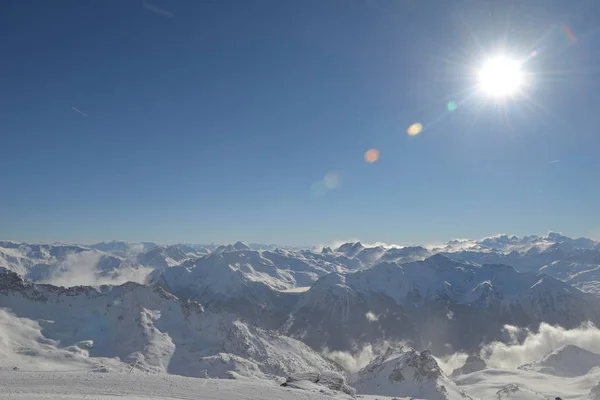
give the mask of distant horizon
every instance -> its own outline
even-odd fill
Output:
[[[563,232],[554,230],[550,230],[543,233],[534,233],[521,235],[509,233],[500,233],[478,237],[459,237],[442,240],[423,242],[419,243],[415,242],[404,242],[406,243],[383,241],[366,241],[358,239],[334,240],[328,243],[302,244],[271,243],[241,240],[236,240],[221,242],[214,241],[208,242],[196,241],[161,242],[150,240],[120,240],[116,239],[92,241],[66,241],[62,240],[48,241],[25,241],[10,239],[0,239],[0,242],[10,242],[27,244],[50,245],[60,244],[89,246],[104,243],[148,244],[154,244],[160,246],[183,245],[212,246],[232,245],[238,242],[251,246],[270,246],[300,248],[320,248],[327,247],[336,248],[346,243],[360,243],[365,247],[375,247],[380,246],[384,247],[421,246],[425,247],[430,246],[442,246],[454,241],[479,241],[502,236],[515,237],[522,239],[529,236],[535,236],[540,238],[544,238],[551,234],[557,234],[568,237],[575,240],[582,238],[589,239],[595,241],[600,241],[600,238],[567,234]]]

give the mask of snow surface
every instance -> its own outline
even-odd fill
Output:
[[[298,389],[281,387],[276,383],[263,381],[241,380],[198,379],[169,375],[152,375],[136,372],[129,374],[76,372],[72,373],[0,371],[0,399],[10,399],[21,400],[30,399],[41,400],[86,399],[106,400],[110,399],[131,400],[153,399],[226,400],[255,400],[270,399],[293,400],[333,400],[342,396],[324,395],[314,388]]]
[[[459,387],[474,397],[481,399],[547,399],[552,399],[559,397],[566,399],[590,399],[590,390],[600,382],[600,369],[595,369],[583,376],[571,378],[560,377],[532,371],[495,369],[487,369],[458,377],[455,380]]]
[[[257,400],[270,399],[293,400],[331,400],[344,397],[324,395],[318,392],[292,388],[280,387],[278,383],[252,380],[230,380],[189,378],[171,375],[150,375],[134,370],[133,374],[121,373],[66,372],[32,372],[0,370],[0,399],[23,400],[27,399],[46,400],[76,399],[107,400],[187,399],[192,400]],[[600,381],[599,372],[576,378],[564,378],[527,371],[488,369],[456,379],[461,388],[477,399],[518,399],[529,400],[538,399],[551,400],[558,396],[564,399],[581,400],[595,399],[589,393]],[[373,400],[409,399],[401,396],[358,395],[358,399]]]
[[[567,377],[581,376],[586,374],[592,369],[600,366],[600,355],[581,348],[574,345],[567,345],[558,349],[547,355],[540,361],[532,364],[528,364],[520,367],[521,369],[537,371],[544,373]]]

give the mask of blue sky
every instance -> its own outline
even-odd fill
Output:
[[[287,244],[314,244],[354,238],[370,242],[423,243],[459,237],[479,237],[502,232],[524,234],[560,231],[568,235],[600,237],[599,187],[600,31],[597,26],[600,4],[593,1],[371,1],[52,1],[3,1],[0,14],[0,144],[0,237],[11,240],[86,242],[115,239],[172,242],[227,242],[238,240]],[[485,54],[494,54],[501,47],[523,60],[536,50],[524,67],[532,76],[525,97],[500,103],[473,92],[475,71]],[[381,151],[378,162],[366,164],[362,154],[372,147]],[[326,175],[338,177],[336,188],[316,190]],[[425,125],[421,134],[410,138],[405,131],[415,121]],[[452,113],[445,108],[449,100],[460,105]],[[563,26],[568,26],[577,40],[567,37]]]

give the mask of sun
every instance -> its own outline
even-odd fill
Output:
[[[490,96],[498,98],[503,98],[511,96],[517,93],[524,83],[524,74],[521,68],[520,62],[503,55],[499,55],[488,59],[483,64],[478,73],[478,85],[480,90]]]

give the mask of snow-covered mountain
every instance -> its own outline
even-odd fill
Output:
[[[456,377],[456,376],[468,374],[486,369],[487,365],[486,361],[480,356],[476,354],[470,354],[467,358],[463,366],[454,370],[451,375],[452,377]]]
[[[132,254],[136,254],[150,249],[156,246],[156,243],[148,242],[141,242],[137,243],[118,241],[112,241],[108,242],[102,242],[96,243],[89,245],[83,245],[81,246],[91,248],[106,253],[113,254],[119,256],[127,256]]]
[[[291,312],[284,331],[303,340],[314,348],[349,349],[355,345],[384,340],[397,340],[412,339],[419,348],[429,348],[438,353],[444,353],[448,343],[455,349],[475,350],[473,345],[499,338],[504,324],[535,328],[542,321],[567,327],[574,327],[587,320],[600,322],[600,298],[580,291],[554,278],[542,274],[518,272],[506,265],[472,265],[459,263],[441,255],[435,255],[425,260],[401,265],[386,262],[369,269],[345,274],[333,273],[320,278],[307,292],[303,293],[296,306]]]
[[[51,245],[36,245],[8,242],[0,242],[0,266],[12,271],[22,276],[35,281],[57,283],[66,286],[71,286],[79,284],[100,284],[108,282],[116,282],[121,283],[133,280],[139,280],[149,273],[147,269],[130,259],[124,258],[82,246],[57,244]]]
[[[382,261],[392,261],[402,263],[421,260],[436,253],[419,246],[395,246],[386,248],[382,246],[366,247],[360,242],[349,242],[341,245],[337,248],[335,254],[342,255],[349,259],[357,260],[359,262],[354,269],[359,269],[368,268]]]
[[[581,292],[560,281],[577,282],[578,287],[589,290],[600,284],[600,269],[597,242],[587,239],[571,239],[558,234],[520,237],[504,235],[475,241],[457,240],[438,247],[367,246],[359,242],[346,243],[336,248],[310,249],[273,249],[268,245],[257,251],[242,242],[222,246],[176,245],[128,244],[120,241],[93,245],[111,253],[88,247],[71,245],[32,245],[0,241],[0,265],[28,279],[64,286],[118,284],[128,281],[147,282],[158,285],[182,299],[198,301],[211,311],[235,313],[245,322],[269,329],[275,329],[302,340],[315,349],[348,350],[357,345],[383,340],[411,340],[418,348],[430,349],[436,354],[461,349],[471,351],[480,343],[502,338],[500,333],[504,324],[534,328],[542,321],[571,328],[586,320],[600,322],[599,299]],[[498,264],[499,260],[515,262],[516,268]],[[527,264],[532,260],[538,260],[536,265]],[[202,255],[210,247],[212,253]]]
[[[50,283],[64,286],[85,285],[95,285],[113,283],[118,284],[130,281],[142,282],[152,270],[158,268],[167,268],[171,266],[178,265],[187,260],[201,256],[201,253],[186,253],[183,245],[159,246],[150,243],[136,243],[114,242],[100,243],[87,247],[79,245],[66,245],[62,244],[40,245],[9,242],[0,242],[0,266],[10,270],[33,281]]]
[[[132,365],[136,362],[139,367],[146,371],[201,377],[206,376],[224,378],[238,375],[265,378],[288,375],[297,372],[337,370],[336,367],[299,341],[249,325],[238,320],[235,315],[214,313],[205,310],[198,303],[180,300],[159,288],[130,283],[117,286],[59,288],[51,285],[36,285],[22,279],[15,273],[2,268],[0,272],[0,305],[9,311],[14,329],[19,329],[19,320],[33,327],[30,343],[32,350],[42,342],[50,354],[85,352],[91,357],[114,359]],[[0,349],[12,357],[17,367],[29,357],[36,357],[41,353],[21,347],[14,348]],[[86,354],[79,354],[81,358],[86,358]],[[30,367],[36,362],[28,362]]]
[[[586,374],[592,369],[600,366],[600,355],[581,348],[574,345],[566,345],[552,352],[539,361],[534,363],[521,366],[520,369],[533,371],[567,377],[581,376]]]
[[[359,394],[364,394],[417,398],[421,399],[438,400],[472,399],[443,373],[435,360],[428,351],[419,352],[409,347],[405,348],[390,348],[383,354],[372,361],[365,367],[359,371],[356,378],[351,382]]]
[[[158,285],[182,298],[195,300],[214,310],[234,312],[250,322],[269,328],[276,328],[280,326],[299,295],[286,291],[299,286],[309,286],[320,277],[332,271],[344,271],[342,267],[337,266],[318,256],[314,257],[310,254],[288,250],[262,251],[249,250],[244,244],[238,242],[234,245],[219,247],[209,255],[184,263],[179,266],[153,271],[148,278],[149,283]]]
[[[545,273],[575,286],[584,291],[600,295],[600,242],[585,238],[573,239],[557,233],[550,233],[545,236],[528,236],[522,237],[502,235],[477,241],[462,241],[460,246],[448,245],[432,250],[438,252],[460,261],[473,262],[481,264],[508,264],[520,271],[536,271]]]
[[[11,270],[21,275],[27,274],[31,268],[39,264],[50,264],[69,255],[81,253],[89,250],[87,248],[75,245],[49,245],[29,244],[6,241],[0,241],[0,266]]]
[[[179,265],[184,261],[188,260],[190,257],[183,246],[177,245],[172,245],[170,246],[156,246],[148,250],[137,254],[135,259],[138,264],[156,269],[159,268],[166,268]]]
[[[451,376],[458,386],[441,371],[429,352],[395,348],[379,355],[351,381],[366,399],[384,396],[434,398],[555,398],[554,394],[572,398],[596,397],[600,378],[600,356],[572,345],[557,349],[538,361],[513,370],[498,370],[488,366],[480,345],[506,338],[505,325],[535,329],[542,322],[573,328],[588,320],[600,325],[600,299],[568,284],[593,292],[600,286],[600,248],[596,241],[551,235],[522,237],[504,235],[478,240],[456,240],[442,246],[372,246],[357,242],[319,249],[286,249],[238,242],[223,246],[134,244],[111,242],[89,246],[57,244],[47,246],[0,241],[0,314],[0,370],[72,370],[125,372],[134,365],[138,373],[166,373],[199,377],[287,378],[287,389],[311,396],[326,394],[339,398],[351,392],[339,375],[323,372],[340,368],[316,352],[324,349],[340,363],[351,353],[382,342],[409,342],[414,348],[428,349],[438,357],[461,349],[473,354]],[[144,281],[151,284],[124,283],[115,287],[104,282]],[[76,286],[87,281],[93,286]],[[43,282],[55,282],[65,288]]]

